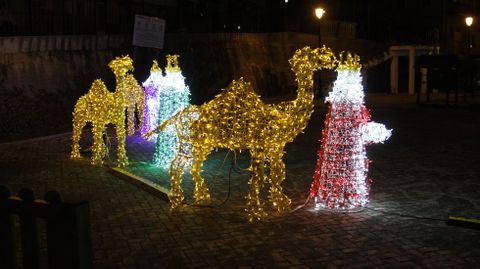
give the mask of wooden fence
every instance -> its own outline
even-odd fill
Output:
[[[20,238],[23,268],[28,269],[35,269],[40,268],[40,256],[38,220],[45,219],[45,228],[48,258],[48,268],[55,269],[65,268],[74,269],[81,269],[92,268],[92,257],[89,202],[85,201],[77,203],[70,203],[62,202],[59,194],[55,191],[46,192],[43,200],[35,199],[33,191],[25,188],[20,190],[18,196],[12,196],[8,188],[0,185],[0,267],[6,269],[17,269],[17,239]],[[14,225],[17,218],[19,225]],[[20,227],[17,232],[16,226]]]

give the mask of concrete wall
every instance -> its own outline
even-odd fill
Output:
[[[107,66],[108,62],[117,55],[129,53],[137,60],[135,73],[139,80],[143,80],[147,77],[151,62],[155,57],[164,62],[164,55],[168,53],[180,54],[181,67],[192,89],[198,96],[215,92],[232,80],[242,76],[249,80],[259,92],[267,96],[279,95],[291,91],[296,87],[288,61],[296,49],[307,45],[317,47],[317,36],[298,33],[290,33],[250,34],[243,34],[167,34],[165,50],[157,50],[138,48],[134,51],[130,46],[130,38],[122,35],[98,36],[49,36],[27,37],[0,37],[0,87],[8,89],[18,88],[26,90],[28,94],[35,94],[35,91],[42,89],[49,92],[59,92],[81,93],[87,89],[94,78],[102,78],[111,84],[113,76]],[[375,43],[362,40],[331,38],[324,38],[324,43],[336,51],[347,50],[359,53],[365,60],[382,51]]]
[[[114,89],[114,76],[107,66],[108,62],[116,56],[129,53],[135,60],[135,75],[139,81],[143,81],[148,77],[152,59],[159,59],[161,66],[165,66],[164,55],[170,53],[180,54],[180,64],[192,92],[193,103],[198,104],[211,99],[232,80],[242,77],[251,82],[258,93],[265,97],[291,95],[295,93],[296,85],[288,61],[296,49],[308,45],[317,46],[317,36],[298,33],[289,33],[251,34],[166,34],[165,49],[161,50],[142,48],[131,48],[131,37],[119,35],[51,36],[19,37],[0,37],[0,139],[14,139],[71,130],[71,113],[78,97],[86,93],[94,78],[101,78],[106,82],[109,89]],[[366,59],[380,53],[383,49],[368,41],[332,38],[326,37],[323,42],[337,52],[347,50],[359,53]],[[322,72],[324,85],[334,78],[334,73]]]
[[[71,113],[76,100],[86,92],[95,78],[104,78],[112,88],[114,78],[108,68],[107,64],[114,56],[126,53],[129,49],[126,36],[39,36],[37,37],[0,37],[0,140],[12,140],[69,131],[71,127]]]
[[[114,56],[128,51],[128,42],[126,37],[121,35],[101,36],[89,35],[91,36],[46,36],[24,37],[0,37],[0,67],[2,71],[3,87],[8,89],[17,88],[34,90],[29,94],[34,94],[35,90],[42,89],[53,92],[65,90],[74,91],[90,83],[87,79],[104,75],[109,68],[105,66]]]
[[[254,33],[232,34],[173,34],[167,35],[164,53],[177,53],[181,55],[181,65],[184,73],[194,93],[194,98],[200,102],[212,98],[220,89],[228,84],[233,79],[243,77],[252,83],[253,87],[264,97],[270,97],[295,93],[296,85],[288,61],[296,50],[305,46],[317,47],[317,36],[308,34],[288,33],[272,33],[264,34]],[[324,43],[336,52],[346,50],[358,53],[366,60],[382,52],[384,48],[372,42],[363,40],[331,38],[323,38]],[[335,78],[334,72],[322,72],[322,76],[326,84]]]

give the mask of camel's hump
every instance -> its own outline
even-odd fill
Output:
[[[107,96],[111,94],[108,90],[104,82],[100,79],[96,79],[93,81],[88,93],[86,94],[89,96]]]
[[[239,80],[234,80],[225,88],[212,100],[209,102],[217,102],[224,99],[224,102],[231,102],[234,100],[239,103],[245,103],[245,102],[258,104],[258,102],[262,102],[260,97],[254,90],[250,82],[245,81],[242,76]]]

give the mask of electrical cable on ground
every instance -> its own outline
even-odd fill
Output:
[[[438,221],[445,222],[449,225],[466,227],[471,228],[478,229],[478,225],[479,221],[475,219],[468,219],[457,217],[450,217],[446,219],[437,218],[421,216],[386,211],[373,208],[371,207],[365,206],[361,209],[366,209],[386,215],[398,216],[398,217],[415,219],[419,220]],[[238,166],[237,160],[237,156],[235,151],[233,151],[234,154],[228,174],[228,190],[227,194],[225,198],[222,202],[217,205],[201,205],[197,204],[185,203],[187,206],[191,206],[213,208],[219,208],[225,204],[229,200],[231,192],[231,180],[232,170],[239,174],[243,174],[248,171],[248,168],[242,168]],[[306,199],[304,203],[287,212],[292,213],[306,206],[310,200],[311,196],[309,195]],[[222,169],[230,152],[229,150],[225,155],[224,159],[221,165],[217,170],[222,170]],[[277,217],[273,217],[262,220],[267,222]],[[279,186],[273,185],[274,187],[279,188]]]
[[[234,167],[234,162],[236,163],[236,154],[234,151],[235,157],[233,160],[232,158],[232,163],[229,170],[228,177],[228,190],[226,198],[220,203],[217,205],[205,205],[190,203],[184,202],[188,208],[188,206],[191,206],[200,207],[215,208],[219,208],[222,206],[229,200],[231,191],[231,174]],[[229,155],[230,151],[228,151],[225,155],[221,165],[220,166],[217,170],[219,171],[223,169],[226,160]],[[214,178],[219,176],[215,175]]]
[[[429,217],[412,215],[386,211],[377,209],[371,207],[365,206],[365,209],[377,212],[387,215],[399,216],[400,217],[425,220],[436,221],[447,221],[447,219],[442,219]]]

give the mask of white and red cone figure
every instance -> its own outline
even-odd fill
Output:
[[[360,70],[359,57],[348,54],[345,60],[342,53],[337,71],[337,78],[331,91],[325,101],[329,103],[329,107],[322,132],[321,147],[318,153],[317,164],[310,190],[310,198],[314,199],[315,207],[339,210],[352,210],[365,205],[368,201],[370,182],[367,176],[369,161],[366,155],[366,145],[373,143],[381,143],[389,138],[392,130],[387,130],[384,125],[370,121],[370,114],[364,104],[364,95]]]

